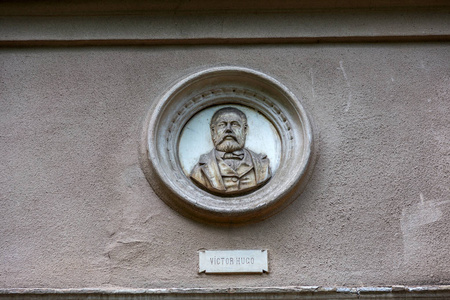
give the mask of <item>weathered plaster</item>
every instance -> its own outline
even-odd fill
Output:
[[[171,47],[113,47],[1,49],[0,90],[1,181],[0,222],[0,286],[4,288],[34,287],[75,288],[91,287],[182,288],[209,287],[213,288],[305,285],[354,286],[449,284],[450,206],[448,199],[450,193],[448,128],[449,120],[450,52],[448,43],[428,43],[388,44],[365,44],[183,46]],[[143,118],[147,110],[162,92],[185,75],[204,68],[224,64],[238,65],[258,70],[276,78],[302,99],[304,106],[313,117],[320,134],[320,151],[313,177],[301,197],[281,213],[260,223],[239,228],[218,228],[200,224],[180,216],[162,202],[147,183],[138,163],[138,144]],[[225,276],[197,274],[197,250],[202,249],[269,249],[270,274]]]

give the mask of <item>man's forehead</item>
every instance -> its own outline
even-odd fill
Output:
[[[238,113],[234,112],[223,112],[216,118],[216,122],[223,121],[238,121],[242,122],[242,118],[243,119]]]

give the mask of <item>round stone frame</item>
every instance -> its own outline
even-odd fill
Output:
[[[190,75],[173,86],[150,109],[144,122],[140,150],[140,161],[144,174],[158,196],[168,205],[183,215],[198,221],[215,224],[230,225],[256,222],[275,214],[289,204],[299,196],[305,185],[312,168],[313,136],[311,125],[307,115],[296,96],[278,81],[260,72],[240,67],[215,67]],[[209,107],[224,104],[247,106],[254,109],[271,122],[278,132],[281,142],[281,155],[279,167],[272,175],[271,179],[262,187],[248,194],[233,196],[221,196],[212,194],[198,187],[185,175],[179,161],[178,148],[179,137],[186,123],[197,113]]]

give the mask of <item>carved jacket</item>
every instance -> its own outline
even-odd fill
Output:
[[[233,194],[246,192],[264,184],[270,179],[271,175],[270,162],[265,154],[258,154],[248,149],[243,148],[244,157],[235,171],[229,166],[225,162],[220,156],[218,151],[214,149],[208,153],[200,156],[199,162],[193,169],[190,176],[196,184],[203,188],[212,192]]]

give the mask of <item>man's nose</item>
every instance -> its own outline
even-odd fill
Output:
[[[228,123],[226,127],[226,132],[228,133],[232,133],[233,132],[231,128],[231,123]]]

